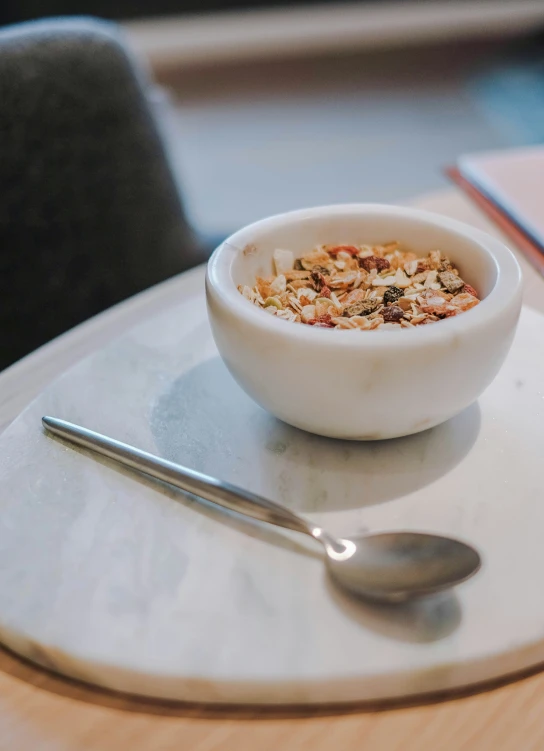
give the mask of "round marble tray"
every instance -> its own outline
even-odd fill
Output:
[[[544,563],[544,506],[542,502],[544,431],[544,317],[525,309],[509,359],[482,399],[450,422],[416,436],[379,443],[350,443],[314,437],[282,424],[258,408],[237,387],[218,358],[209,331],[202,292],[196,290],[175,307],[133,330],[57,379],[0,437],[0,638],[8,647],[55,671],[113,689],[162,698],[212,702],[307,703],[384,699],[460,687],[523,669],[544,659],[544,600],[539,585]],[[454,534],[476,543],[485,558],[482,572],[454,593],[404,607],[378,607],[353,600],[329,586],[318,549],[301,536],[242,519],[44,436],[39,420],[44,413],[71,420],[274,498],[308,515],[338,534],[403,527]]]

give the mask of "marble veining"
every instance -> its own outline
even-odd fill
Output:
[[[524,309],[513,348],[500,374],[478,402],[447,423],[411,437],[367,444],[331,440],[304,433],[269,416],[240,390],[218,358],[207,323],[203,296],[150,319],[57,379],[0,437],[0,638],[11,648],[47,667],[106,687],[152,696],[198,701],[277,703],[330,702],[384,698],[452,688],[524,668],[544,659],[544,601],[534,596],[544,562],[541,458],[544,447],[543,412],[544,318]],[[44,413],[71,420],[262,493],[316,519],[338,534],[401,527],[430,530],[464,537],[482,549],[483,572],[451,594],[400,608],[367,605],[335,590],[326,579],[318,548],[301,536],[237,517],[157,482],[143,478],[45,436],[39,421]]]

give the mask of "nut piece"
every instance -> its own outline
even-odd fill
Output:
[[[450,292],[454,294],[462,289],[465,285],[464,281],[459,277],[455,275],[452,271],[446,270],[448,271],[442,271],[438,273],[438,277],[442,285]]]
[[[390,286],[385,290],[383,297],[383,302],[387,305],[391,303],[395,303],[399,298],[403,296],[403,290],[395,286]]]
[[[366,316],[372,313],[378,308],[379,304],[375,299],[369,299],[365,300],[359,301],[347,306],[344,310],[343,315],[348,317],[357,316]]]
[[[384,321],[389,323],[398,322],[404,317],[404,310],[400,306],[396,305],[389,305],[383,309],[382,314]]]
[[[403,296],[396,301],[396,305],[397,305],[402,308],[405,312],[412,312],[412,306],[414,302],[412,299]]]

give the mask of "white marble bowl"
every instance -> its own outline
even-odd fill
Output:
[[[238,231],[216,249],[209,262],[206,283],[208,307],[213,334],[221,356],[239,385],[260,405],[286,423],[323,436],[360,440],[384,439],[412,434],[436,425],[454,416],[476,400],[497,374],[510,347],[521,307],[521,272],[515,257],[500,241],[469,226],[436,214],[388,205],[356,204],[313,208],[270,217]],[[324,329],[289,322],[271,316],[249,302],[238,292],[237,285],[253,285],[256,276],[271,275],[274,248],[289,248],[298,256],[321,244],[375,244],[398,240],[424,255],[436,247],[450,257],[466,281],[476,288],[483,299],[478,306],[457,316],[426,326],[412,329],[372,331]]]

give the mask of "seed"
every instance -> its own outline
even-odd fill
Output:
[[[283,305],[281,301],[278,297],[269,297],[265,300],[264,305],[266,307],[273,306],[280,310],[283,309]]]

